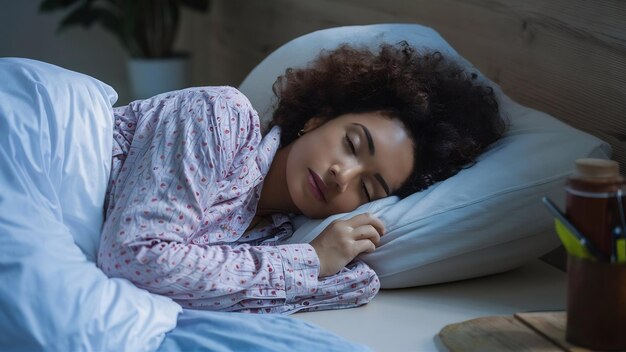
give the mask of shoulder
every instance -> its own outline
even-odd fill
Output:
[[[220,126],[230,127],[232,132],[240,138],[258,139],[257,134],[260,135],[260,121],[257,113],[246,96],[235,88],[226,86],[215,87],[213,93],[215,97],[215,102],[214,111],[216,116],[222,115]]]
[[[205,86],[201,87],[195,87],[184,89],[178,92],[188,100],[200,99],[207,103],[221,103],[226,108],[243,112],[248,112],[253,111],[256,115],[256,112],[252,106],[248,98],[236,88],[228,86]]]
[[[236,88],[228,86],[215,87],[220,97],[221,97],[228,101],[229,105],[234,105],[238,109],[254,110],[248,98]]]
[[[173,92],[177,97],[181,104],[181,110],[192,112],[206,116],[217,126],[229,131],[247,133],[253,132],[256,130],[260,131],[260,124],[258,114],[251,104],[248,98],[236,88],[228,86],[201,86],[188,88]]]

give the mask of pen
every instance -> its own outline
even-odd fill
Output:
[[[612,232],[611,245],[612,243],[611,256],[610,261],[613,263],[618,262],[619,252],[619,247],[621,244],[621,234],[622,230],[620,226],[619,225],[615,227],[614,228]]]
[[[621,263],[626,261],[626,219],[624,219],[624,205],[622,202],[622,190],[621,188],[617,190],[617,210],[619,213],[619,218],[622,225],[620,230],[621,238],[618,237],[614,238],[614,242],[615,252],[617,262]],[[618,235],[616,230],[616,235]]]
[[[603,261],[607,260],[606,256],[602,253],[583,235],[578,230],[566,217],[554,203],[547,197],[543,197],[542,200],[548,209],[563,225],[592,256],[599,260]]]

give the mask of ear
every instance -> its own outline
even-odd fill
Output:
[[[325,120],[323,118],[319,117],[312,117],[305,123],[303,128],[305,132],[309,132],[315,129],[324,124]]]

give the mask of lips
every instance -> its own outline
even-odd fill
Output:
[[[314,195],[321,200],[325,202],[326,202],[325,194],[327,190],[327,186],[326,185],[319,175],[313,171],[314,170],[309,169],[310,176],[309,178],[312,188]]]

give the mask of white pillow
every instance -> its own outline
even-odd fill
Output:
[[[369,211],[380,217],[386,225],[387,233],[382,238],[382,245],[373,253],[360,256],[379,274],[383,288],[395,288],[431,284],[480,276],[512,269],[557,247],[560,243],[552,230],[552,220],[540,202],[541,196],[549,196],[562,206],[564,202],[564,186],[566,178],[573,169],[574,160],[583,157],[610,158],[611,149],[609,145],[595,137],[575,129],[544,113],[519,105],[507,97],[496,84],[488,80],[463,58],[436,32],[428,27],[412,24],[382,24],[377,25],[340,27],[318,31],[298,38],[282,46],[265,59],[248,75],[239,88],[250,100],[266,125],[271,119],[273,101],[272,83],[288,67],[302,67],[317,56],[321,49],[332,49],[343,43],[367,46],[376,49],[382,42],[394,44],[403,40],[417,48],[437,50],[480,76],[482,80],[494,88],[503,113],[511,125],[505,136],[480,156],[476,165],[403,200],[391,197],[363,205],[351,213],[335,215],[324,220],[309,220],[301,216],[295,219],[297,230],[287,243],[310,242],[334,219],[351,217],[358,213]]]
[[[103,199],[109,176],[112,138],[112,105],[117,98],[116,92],[110,87],[91,77],[33,60],[12,58],[0,59],[0,205],[0,343],[1,350],[110,351],[139,351],[156,350],[167,331],[174,329],[181,307],[171,300],[137,288],[127,280],[107,278],[94,263],[102,217]]]

